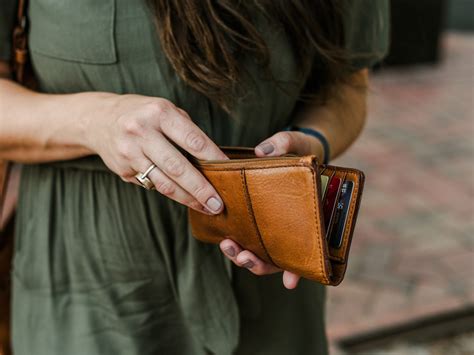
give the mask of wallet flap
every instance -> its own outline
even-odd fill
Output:
[[[195,165],[211,183],[223,199],[225,211],[216,216],[207,216],[193,210],[189,210],[193,236],[202,241],[217,243],[228,236],[264,260],[284,269],[292,271],[307,278],[326,284],[330,284],[331,268],[328,257],[328,248],[322,237],[324,233],[324,226],[321,219],[320,184],[316,156],[288,156],[267,158],[243,158],[215,161],[195,161]]]
[[[223,201],[225,208],[223,212],[217,215],[206,215],[190,209],[189,216],[192,229],[192,234],[198,239],[204,242],[213,243],[218,243],[229,236],[233,236],[241,245],[244,248],[252,251],[265,261],[271,262],[271,260],[262,244],[249,203],[244,174],[243,170],[201,170],[203,174],[215,188],[218,192]]]
[[[284,270],[288,270],[307,278],[326,284],[330,283],[331,269],[329,262],[327,245],[322,237],[325,233],[321,217],[321,206],[319,197],[320,183],[316,165],[312,166],[292,167],[279,167],[272,169],[253,169],[245,170],[246,181],[250,202],[262,242],[275,265]]]

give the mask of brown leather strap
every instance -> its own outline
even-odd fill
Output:
[[[18,7],[17,16],[18,22],[21,22],[24,17],[26,14],[26,1],[24,0],[19,0],[18,3]]]
[[[13,68],[14,72],[15,80],[20,83],[25,83],[25,68],[28,56],[27,43],[27,21],[26,16],[27,0],[18,0],[18,4],[17,19],[15,27],[13,33]]]
[[[4,211],[6,203],[6,192],[9,178],[11,170],[11,164],[6,161],[0,161],[0,231],[2,231],[4,226],[7,224],[5,213]],[[1,244],[1,239],[0,242]]]
[[[0,207],[0,250],[2,243],[3,236],[2,234],[7,225],[12,222],[15,215],[15,211],[17,206],[17,202],[19,194],[19,189],[21,169],[21,165],[8,162],[5,163],[8,163],[8,167],[5,171],[6,178],[4,182],[3,187],[4,191],[2,197],[2,201]]]

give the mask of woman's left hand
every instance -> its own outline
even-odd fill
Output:
[[[290,153],[301,155],[315,155],[321,160],[323,156],[323,148],[318,139],[300,132],[285,131],[277,133],[261,143],[255,148],[255,152],[258,157],[273,156],[278,156]],[[230,235],[229,239],[223,240],[220,244],[220,248],[224,255],[233,262],[237,266],[246,268],[256,275],[264,275],[271,274],[282,271],[282,270],[271,264],[267,263],[259,258],[249,250],[245,250],[238,244],[232,240]],[[288,271],[283,271],[283,283],[287,289],[293,289],[297,286],[300,276]]]

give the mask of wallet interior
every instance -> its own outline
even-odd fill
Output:
[[[346,263],[348,258],[349,249],[359,207],[364,177],[362,173],[354,169],[350,169],[328,165],[320,167],[320,175],[328,176],[328,186],[325,192],[321,197],[323,208],[326,238],[330,258],[333,262]],[[334,198],[335,202],[331,204],[330,198]]]

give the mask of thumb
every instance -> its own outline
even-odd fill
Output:
[[[304,133],[285,131],[283,132],[279,132],[267,139],[261,142],[255,149],[255,154],[260,157],[267,156],[280,156],[289,153],[294,153],[302,155],[311,153],[311,144]]]

